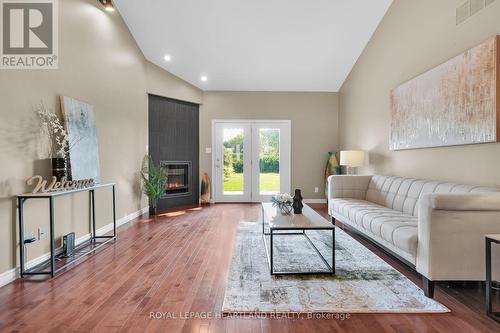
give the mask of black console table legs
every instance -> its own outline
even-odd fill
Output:
[[[115,241],[117,234],[115,184],[98,184],[92,187],[87,188],[64,191],[32,194],[30,193],[19,195],[17,200],[18,206],[20,261],[20,276],[24,277],[28,275],[49,275],[53,278],[56,273],[86,256],[95,253],[95,251],[111,241]],[[78,250],[78,256],[69,257],[60,262],[56,262],[55,220],[55,197],[66,195],[85,191],[89,191],[89,208],[91,219],[89,239],[76,246],[74,250]],[[25,259],[25,239],[24,214],[25,204],[28,199],[48,199],[49,209],[49,226],[50,258],[34,267],[27,269]],[[96,225],[95,192],[96,189],[106,188],[111,186],[112,192],[112,203],[113,225],[112,235],[97,236]],[[91,249],[84,249],[87,245]]]
[[[55,248],[54,221],[54,201],[53,197],[49,197],[50,213],[50,237],[51,265],[51,277],[54,277],[55,273]]]
[[[20,244],[19,242],[20,254],[20,276],[23,277],[23,273],[25,269],[24,266],[24,260],[25,256],[24,249],[24,222],[23,224],[24,218],[24,203],[25,199],[20,197],[18,197],[18,214],[19,232],[19,236]]]

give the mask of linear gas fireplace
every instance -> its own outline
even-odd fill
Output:
[[[164,186],[165,191],[163,197],[164,198],[184,196],[189,196],[191,193],[191,161],[161,161],[160,166],[166,169],[167,176],[167,180]]]

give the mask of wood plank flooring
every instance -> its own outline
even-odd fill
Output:
[[[0,332],[245,332],[483,332],[500,332],[500,325],[487,317],[484,310],[484,291],[480,285],[438,284],[435,295],[436,299],[451,309],[452,313],[442,314],[352,314],[349,319],[281,319],[201,318],[195,314],[209,312],[216,317],[222,306],[227,275],[237,226],[240,221],[259,221],[259,206],[252,204],[220,204],[168,214],[148,223],[138,220],[119,229],[117,242],[81,264],[50,280],[18,280],[0,289]],[[416,283],[420,284],[419,275],[361,238],[361,242]],[[325,205],[312,205],[316,210],[326,216]],[[154,319],[150,318],[151,313],[160,318]]]

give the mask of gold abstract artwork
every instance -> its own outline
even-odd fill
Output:
[[[391,119],[390,150],[397,150],[494,142],[499,141],[499,131],[498,127],[500,106],[497,100],[500,94],[498,81],[500,77],[499,62],[500,55],[499,46],[500,36],[496,36],[427,72],[393,89],[391,93]]]

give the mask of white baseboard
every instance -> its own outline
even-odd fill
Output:
[[[327,202],[327,200],[325,199],[303,199],[303,202],[306,203],[322,203],[326,204]],[[214,199],[211,199],[210,202],[211,204],[215,204],[216,203]]]
[[[326,204],[327,202],[327,200],[325,199],[304,199],[303,201],[306,203],[311,203],[315,204],[316,203],[320,204],[322,203]]]
[[[0,287],[1,287],[19,278],[19,267],[16,267],[0,274]],[[142,209],[125,216],[121,218],[116,221],[117,227],[119,227],[123,225],[148,212],[149,207],[144,207]],[[46,253],[31,260],[26,263],[26,269],[29,269],[49,259],[50,257],[50,253]],[[96,230],[96,235],[102,235],[107,233],[113,229],[113,223],[110,223]],[[78,245],[90,239],[90,233],[75,239],[75,245]],[[62,248],[56,248],[56,255],[62,251]]]
[[[14,269],[12,269],[0,274],[0,287],[1,287],[13,281],[18,278],[18,268]]]

